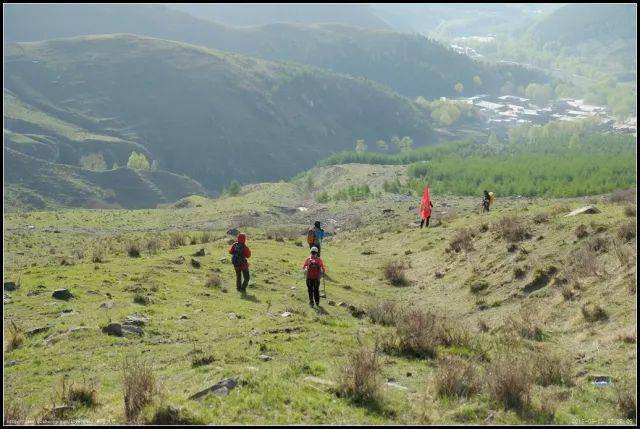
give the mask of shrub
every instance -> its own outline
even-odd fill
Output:
[[[323,204],[328,202],[332,199],[326,191],[321,193],[316,196],[316,202]]]
[[[222,282],[222,277],[217,273],[210,273],[205,284],[206,287],[213,288],[218,288],[222,286],[223,280]]]
[[[400,317],[400,311],[395,301],[381,301],[383,302],[378,302],[367,307],[367,314],[374,323],[380,324],[386,326],[394,326]]]
[[[26,424],[28,416],[28,411],[22,404],[14,403],[9,403],[5,401],[4,405],[3,422],[3,426],[14,425],[22,425]]]
[[[457,231],[456,232],[450,242],[449,241],[448,251],[453,251],[458,253],[463,250],[468,251],[473,250],[473,240],[474,236],[473,232],[469,229],[464,228]]]
[[[519,279],[521,279],[525,277],[527,272],[527,268],[528,267],[518,266],[514,268],[514,278]]]
[[[440,396],[467,398],[476,393],[480,390],[480,383],[476,369],[472,363],[455,356],[447,356],[439,359],[434,381],[436,391]]]
[[[97,386],[94,381],[87,382],[84,380],[80,383],[71,382],[71,384],[67,386],[66,377],[63,377],[61,381],[61,390],[57,393],[60,400],[64,403],[73,407],[81,406],[92,407],[97,405]]]
[[[185,246],[187,243],[187,237],[185,233],[180,231],[176,231],[176,232],[171,233],[169,239],[169,243],[171,248],[176,248],[181,246]]]
[[[215,361],[215,357],[212,355],[199,355],[192,358],[192,367],[197,367],[207,365],[212,363]]]
[[[564,285],[562,288],[561,292],[563,297],[565,301],[571,301],[576,297],[576,293],[574,289],[569,285]]]
[[[145,246],[148,253],[151,254],[157,254],[161,247],[161,241],[157,238],[152,238],[147,241]]]
[[[635,378],[633,380],[619,383],[617,383],[615,387],[616,401],[617,408],[625,419],[629,419],[635,422],[637,417],[636,402],[636,381]]]
[[[493,226],[501,238],[505,239],[510,242],[516,242],[531,238],[531,235],[528,229],[522,220],[516,217],[504,217]]]
[[[608,315],[604,309],[596,304],[590,303],[586,303],[582,306],[581,311],[584,318],[587,322],[591,322],[604,321],[608,320]]]
[[[565,204],[555,204],[551,209],[551,214],[555,216],[560,215],[558,214],[568,213],[571,211],[571,207],[569,205]]]
[[[532,219],[535,224],[539,224],[548,222],[549,220],[549,213],[543,212],[542,213],[538,213],[534,215]]]
[[[75,259],[80,260],[84,259],[85,255],[84,250],[81,248],[74,248],[72,251],[72,255]]]
[[[628,242],[632,240],[636,237],[636,221],[631,221],[619,226],[616,233],[618,238],[624,242]]]
[[[467,280],[467,283],[471,293],[478,293],[488,288],[489,287],[489,283],[487,280],[483,279],[479,279],[474,276]]]
[[[627,190],[623,190],[617,191],[613,193],[609,196],[609,201],[617,203],[624,202],[636,202],[636,191],[632,189]]]
[[[133,302],[142,305],[148,305],[151,303],[151,299],[148,296],[140,294],[136,294],[135,296],[134,294]]]
[[[11,325],[8,329],[8,334],[6,337],[6,342],[5,351],[10,352],[16,349],[22,345],[25,339],[25,337],[21,329],[16,325],[14,321],[11,321]]]
[[[620,263],[621,266],[625,266],[630,265],[635,261],[633,249],[625,244],[622,240],[617,239],[612,242],[612,249],[614,254]]]
[[[589,234],[587,228],[584,224],[581,224],[576,228],[575,233],[576,237],[579,239],[581,239],[588,236]]]
[[[533,355],[533,370],[537,384],[542,386],[557,385],[571,385],[571,375],[572,373],[571,360],[557,351],[553,352],[548,350],[543,350]]]
[[[204,244],[207,243],[208,243],[213,240],[213,234],[209,231],[203,231],[200,236],[200,242]]]
[[[126,250],[127,254],[131,257],[140,257],[140,248],[138,244],[132,241],[129,241],[126,246]]]
[[[98,245],[99,246],[94,247],[92,253],[92,257],[91,259],[93,263],[101,263],[105,261],[106,255],[104,248]]]
[[[626,206],[624,210],[625,215],[628,217],[636,217],[636,207],[634,206]]]
[[[135,355],[129,355],[124,358],[122,363],[124,408],[126,420],[130,422],[136,420],[145,406],[151,403],[159,391],[154,373],[150,364],[139,357]]]
[[[527,362],[525,357],[505,356],[500,356],[492,362],[487,372],[487,385],[490,396],[499,403],[506,409],[512,409],[523,411],[530,401],[530,393],[532,386],[532,379],[530,366]]]
[[[190,245],[194,245],[198,243],[198,237],[196,235],[192,235],[189,241]]]
[[[349,397],[356,402],[366,402],[375,401],[380,398],[382,381],[380,374],[382,368],[375,350],[371,350],[362,345],[353,352],[352,352],[347,363],[342,369],[342,375],[338,390],[341,396]]]
[[[171,405],[160,405],[154,410],[152,415],[144,421],[148,425],[199,425],[205,423],[192,416],[182,409]]]
[[[397,286],[404,286],[408,284],[405,274],[405,264],[399,261],[389,261],[384,267],[384,274],[387,279],[392,285]]]
[[[542,341],[544,338],[544,333],[542,329],[542,323],[539,318],[538,313],[536,310],[530,307],[522,307],[517,315],[512,315],[507,318],[505,326],[510,330],[520,336],[527,339],[538,341]]]

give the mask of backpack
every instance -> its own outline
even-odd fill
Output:
[[[318,279],[321,269],[320,264],[317,260],[312,258],[309,263],[307,267],[307,278],[310,279]]]
[[[489,204],[492,205],[495,201],[495,194],[492,192],[490,192],[489,195]]]
[[[240,243],[236,242],[235,244],[234,251],[232,255],[231,261],[234,266],[238,266],[242,265],[246,262],[246,258],[244,256],[244,245]]]
[[[315,230],[312,228],[310,228],[307,233],[307,241],[310,245],[315,243],[316,241],[316,237]]]

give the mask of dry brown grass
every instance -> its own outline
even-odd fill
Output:
[[[159,392],[157,381],[150,363],[144,360],[140,357],[132,354],[125,357],[122,363],[123,381],[123,392],[125,417],[128,422],[136,421],[144,407],[152,402]]]
[[[525,357],[511,356],[504,355],[498,357],[489,365],[486,376],[487,382],[488,392],[492,399],[501,404],[506,409],[513,409],[519,411],[524,411],[530,402],[530,393],[533,382],[531,367]]]
[[[562,214],[568,213],[573,209],[567,204],[556,204],[551,208],[550,213],[555,216]]]
[[[150,425],[200,425],[205,423],[192,416],[184,410],[182,408],[171,405],[164,404],[162,405],[158,405],[150,416],[145,419],[145,424]]]
[[[624,214],[628,217],[636,217],[637,215],[637,210],[635,206],[634,206],[628,205],[630,206],[626,206],[624,210]]]
[[[384,274],[386,278],[392,285],[397,286],[404,286],[408,285],[408,281],[405,274],[406,266],[402,261],[389,261],[383,268]]]
[[[578,239],[581,239],[587,237],[589,234],[587,227],[583,224],[580,224],[575,230],[575,234]]]
[[[632,330],[634,331],[629,331],[618,334],[617,339],[619,341],[621,341],[628,344],[635,344],[637,341],[637,334],[636,330]]]
[[[29,411],[23,404],[17,403],[8,403],[5,398],[3,418],[3,426],[12,425],[23,425],[27,423],[28,415]]]
[[[462,228],[464,229],[457,230],[450,241],[447,250],[449,252],[453,252],[458,253],[463,250],[466,251],[471,251],[474,249],[473,244],[473,239],[475,235],[472,230],[466,228]]]
[[[606,321],[609,317],[606,311],[601,307],[597,304],[591,303],[586,303],[582,306],[581,311],[583,316],[586,321],[591,323],[599,321]]]
[[[523,306],[517,314],[510,315],[505,321],[504,327],[507,332],[513,333],[523,338],[538,341],[543,341],[545,337],[543,329],[543,323],[538,309],[531,306]]]
[[[178,247],[187,245],[188,239],[187,235],[183,232],[181,231],[178,231],[171,233],[169,237],[169,244],[171,248],[176,248]]]
[[[338,388],[338,392],[341,396],[349,398],[358,403],[379,401],[381,395],[382,381],[381,373],[382,367],[375,349],[371,349],[363,345],[359,345],[359,347],[350,354],[348,361],[341,371],[341,377]]]
[[[616,229],[616,234],[619,239],[624,242],[629,242],[636,238],[636,221],[632,220],[621,225]]]
[[[626,243],[619,239],[614,239],[612,243],[611,249],[622,267],[633,266],[636,259],[634,253],[634,249],[626,244]]]
[[[136,242],[130,241],[126,244],[125,250],[130,257],[140,257],[140,247]]]
[[[96,245],[93,249],[92,251],[92,255],[91,259],[93,263],[101,263],[105,261],[106,257],[106,253],[105,249],[101,246],[100,245]]]
[[[472,362],[468,361],[456,356],[446,356],[439,359],[437,369],[434,380],[434,386],[437,393],[442,396],[452,397],[467,398],[480,391],[481,384],[477,369]]]
[[[385,326],[394,326],[401,317],[401,312],[399,307],[395,301],[380,301],[382,302],[377,302],[368,306],[366,312],[372,322]]]
[[[536,224],[546,223],[549,221],[550,215],[549,213],[545,212],[539,212],[541,213],[536,213],[532,218],[533,222]]]
[[[162,247],[162,242],[160,239],[156,238],[151,238],[146,242],[145,247],[148,253],[151,255],[157,254],[160,251]]]
[[[633,420],[635,424],[637,417],[636,400],[636,379],[634,376],[632,379],[627,381],[615,384],[615,395],[616,405],[622,416],[626,419]]]
[[[516,242],[525,240],[531,238],[531,234],[527,226],[523,220],[519,218],[511,216],[508,216],[503,218],[493,225],[493,227],[500,237],[510,242]]]
[[[533,368],[533,372],[535,376],[536,383],[542,386],[557,385],[563,385],[568,386],[572,385],[572,360],[560,351],[544,349],[534,354],[532,360]]]
[[[221,287],[223,283],[223,279],[222,278],[219,274],[214,272],[215,273],[210,273],[206,281],[205,286],[211,288],[217,288]]]
[[[55,402],[60,402],[75,408],[82,406],[91,407],[98,405],[97,396],[97,386],[96,382],[92,380],[88,381],[84,378],[82,382],[75,382],[67,383],[67,377],[63,377],[60,382],[60,389],[56,391],[55,395],[56,399]]]
[[[213,236],[212,232],[208,231],[203,231],[200,236],[200,242],[203,243],[203,244],[208,243],[213,240]]]
[[[623,190],[617,191],[611,194],[608,199],[611,202],[618,203],[625,202],[629,202],[634,203],[636,200],[636,192],[633,188],[628,190]]]
[[[16,325],[14,321],[11,321],[9,326],[7,335],[5,337],[6,344],[5,347],[5,352],[10,352],[16,349],[21,346],[24,342],[25,338],[23,331]]]

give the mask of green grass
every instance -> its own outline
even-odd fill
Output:
[[[564,217],[562,212],[549,216],[549,222],[536,224],[533,217],[540,212],[551,213],[558,203],[575,209],[589,200],[500,199],[490,213],[480,217],[475,210],[476,200],[434,193],[433,200],[456,208],[444,227],[436,222],[442,215],[436,204],[431,228],[418,229],[415,199],[399,201],[385,195],[357,202],[333,201],[322,205],[305,198],[300,182],[245,186],[237,196],[213,200],[196,199],[189,207],[148,210],[75,210],[5,214],[5,280],[20,279],[21,289],[11,293],[12,302],[4,305],[5,325],[12,319],[23,330],[50,324],[50,331],[26,338],[20,348],[5,354],[4,397],[21,401],[35,412],[50,405],[50,395],[65,373],[73,380],[94,379],[97,385],[97,407],[78,407],[69,416],[90,421],[123,423],[123,404],[119,365],[124,355],[137,350],[151,361],[165,392],[165,403],[183,408],[191,416],[206,423],[337,423],[403,424],[429,421],[439,423],[481,423],[491,414],[495,423],[523,423],[538,418],[503,410],[484,390],[470,401],[442,400],[428,394],[438,361],[381,354],[382,377],[394,377],[407,391],[385,386],[379,406],[356,404],[335,394],[330,386],[308,382],[304,377],[313,376],[337,382],[340,368],[360,340],[370,345],[394,333],[394,329],[353,317],[347,308],[329,305],[327,300],[364,307],[371,302],[394,299],[403,308],[414,306],[450,316],[468,328],[477,343],[467,346],[439,346],[438,353],[469,357],[492,356],[505,349],[531,353],[539,342],[509,335],[498,328],[526,302],[537,305],[536,315],[545,325],[544,346],[567,354],[574,362],[573,372],[586,371],[572,386],[533,387],[533,400],[551,395],[557,407],[555,422],[609,422],[620,418],[612,389],[592,387],[586,376],[606,374],[620,379],[633,370],[634,346],[615,339],[620,331],[634,326],[633,297],[624,285],[635,275],[635,265],[621,266],[611,251],[598,256],[605,270],[601,277],[580,278],[580,300],[565,302],[553,282],[526,297],[521,291],[532,278],[513,279],[513,265],[520,252],[508,253],[507,243],[491,229],[481,233],[481,223],[493,224],[505,216],[519,216],[534,236],[520,245],[527,248],[526,263],[534,267],[563,266],[581,242],[575,242],[574,228],[585,222],[607,227],[601,234],[615,234],[616,227],[628,221],[623,205],[597,201],[601,214]],[[296,233],[302,241],[306,226],[319,217],[332,234],[322,248],[330,279],[326,281],[327,299],[322,300],[325,315],[309,308],[300,267],[308,249],[296,245]],[[241,228],[247,230],[252,279],[245,299],[235,292],[235,276],[229,260],[226,230],[248,213],[254,213],[252,226]],[[149,317],[144,336],[111,337],[100,332],[99,327],[133,314]],[[200,402],[186,399],[192,394],[230,375],[243,380],[227,397],[210,397]],[[393,258],[407,261],[408,288],[394,288],[384,280],[381,267]],[[446,254],[451,233],[463,227],[477,231],[473,251]],[[191,234],[211,230],[212,241],[169,249],[168,236],[175,229]],[[610,318],[595,327],[582,319],[581,307],[585,301],[600,301]],[[156,255],[142,250],[140,258],[127,257],[125,245],[130,239],[142,243],[153,237],[165,242]],[[473,305],[476,297],[465,283],[474,274],[486,280],[490,286],[481,292],[485,302],[501,304],[481,310]],[[367,172],[362,166],[341,172],[328,168],[337,183]],[[50,299],[52,290],[68,286],[77,298],[64,303]],[[90,248],[101,244],[107,249],[104,263],[92,263]],[[205,248],[201,269],[192,268],[188,258],[200,248]],[[213,269],[223,280],[222,288],[208,288],[204,285]],[[136,293],[150,294],[153,302],[144,306],[132,302]],[[277,207],[309,206],[309,212],[286,212]],[[480,318],[491,328],[486,334],[475,333]],[[210,363],[193,366],[195,356],[212,356]],[[87,249],[83,259],[73,259],[73,249]],[[283,241],[267,238],[277,229],[282,231]],[[60,265],[60,256],[70,257],[72,265]],[[113,301],[111,309],[99,308],[104,301]],[[330,179],[317,172],[318,184]],[[446,273],[440,279],[433,276],[436,269]],[[258,358],[262,353],[272,357],[268,362]],[[376,250],[374,254],[362,254],[363,248]],[[44,345],[49,334],[58,339]],[[173,263],[181,255],[186,263]]]

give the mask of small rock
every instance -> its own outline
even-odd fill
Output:
[[[15,291],[20,287],[14,282],[4,282],[3,290],[8,291]]]
[[[344,302],[339,302],[337,305],[341,307],[348,307],[348,304]]]
[[[412,373],[411,372],[407,372],[406,375],[408,377],[412,377]]]
[[[387,382],[386,385],[393,388],[400,390],[408,390],[408,388],[399,384],[392,382]]]
[[[205,250],[206,249],[202,248],[201,249],[193,254],[194,257],[200,257],[205,256]]]
[[[185,262],[185,258],[183,256],[179,256],[179,257],[172,261],[173,263],[178,264],[183,264]]]
[[[231,390],[238,386],[238,381],[233,378],[229,378],[222,380],[210,387],[194,394],[189,397],[189,399],[198,400],[206,396],[211,393],[222,396],[228,395],[230,390]]]
[[[397,382],[397,379],[394,377],[387,377],[387,382]]]
[[[52,297],[55,299],[67,300],[73,297],[72,293],[67,289],[58,289],[53,292]]]
[[[19,363],[15,360],[12,360],[10,361],[6,364],[4,365],[7,367],[14,366],[18,364]]]
[[[113,308],[114,303],[112,302],[114,301],[106,301],[101,304],[99,308],[104,308],[109,309]]]
[[[235,313],[231,312],[233,313],[227,313],[227,317],[231,320],[235,320],[239,318],[239,316]]]
[[[189,317],[188,316],[183,314],[184,315],[181,315],[179,319],[182,320],[189,319]]]
[[[333,306],[337,305],[336,304],[335,301],[331,300],[328,300],[328,305]]]
[[[126,324],[128,325],[122,325],[121,328],[123,333],[133,333],[139,335],[143,335],[144,333],[143,329],[140,327],[134,325],[130,325]]]
[[[143,317],[135,315],[129,315],[122,321],[123,325],[128,325],[143,326],[148,322],[148,318]]]
[[[197,260],[192,258],[191,261],[191,265],[195,268],[199,268],[201,267],[201,263]]]
[[[9,294],[5,293],[3,293],[3,303],[6,304],[10,303],[11,301],[11,296]]]
[[[122,324],[113,322],[111,323],[110,323],[106,326],[102,328],[102,332],[107,334],[108,335],[119,336],[123,336]]]
[[[288,317],[292,315],[292,313],[290,312],[283,312],[281,315],[281,317]]]
[[[270,356],[262,354],[257,357],[263,361],[269,361],[273,358]]]
[[[51,328],[52,327],[48,325],[46,326],[37,327],[26,331],[25,334],[28,336],[33,336],[43,332],[45,332]]]
[[[435,278],[440,278],[444,277],[445,273],[441,271],[436,271],[435,274]]]
[[[565,217],[578,215],[579,214],[595,214],[600,213],[600,210],[595,207],[596,206],[591,205],[579,208],[565,215]]]

